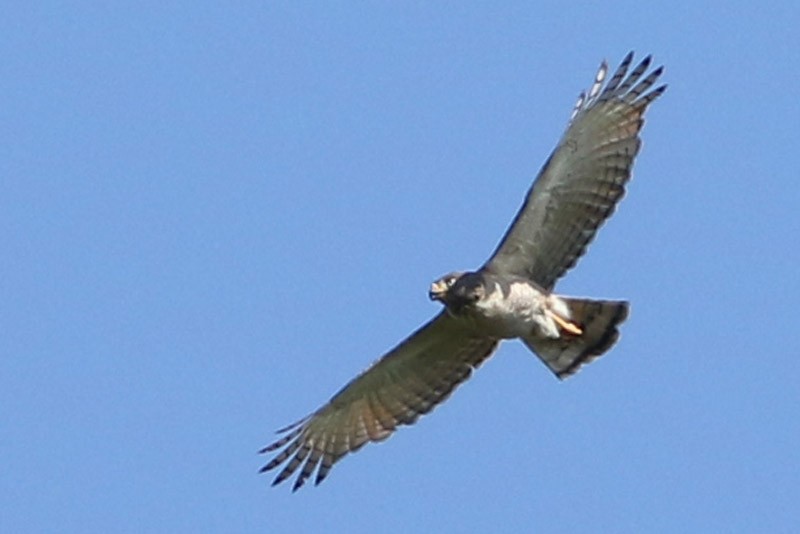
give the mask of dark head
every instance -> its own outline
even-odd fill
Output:
[[[442,277],[431,284],[429,295],[430,299],[441,302],[453,312],[458,312],[466,306],[476,302],[485,296],[486,292],[483,277],[479,272],[471,272],[469,273],[451,273]]]

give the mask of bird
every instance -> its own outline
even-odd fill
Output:
[[[259,472],[270,471],[283,465],[271,485],[276,485],[298,473],[291,491],[299,490],[316,471],[315,486],[325,480],[334,464],[367,443],[384,441],[400,426],[412,424],[450,396],[498,347],[501,341],[519,339],[561,380],[575,373],[580,367],[607,352],[618,341],[620,324],[628,318],[629,302],[618,300],[599,300],[556,295],[554,284],[579,261],[602,224],[612,215],[632,174],[633,161],[641,146],[640,134],[648,106],[666,91],[666,84],[653,88],[663,72],[663,65],[648,72],[653,57],[649,55],[632,68],[634,53],[628,53],[609,79],[607,61],[602,62],[589,89],[580,93],[564,133],[527,192],[524,202],[490,258],[478,270],[453,272],[434,281],[429,288],[428,298],[443,305],[439,313],[358,375],[315,412],[278,431],[281,437],[258,452],[275,454]]]

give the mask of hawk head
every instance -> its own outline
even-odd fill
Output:
[[[441,302],[452,312],[457,314],[466,307],[482,299],[487,294],[483,276],[478,272],[462,273],[458,272],[445,275],[432,283],[429,292],[430,299]]]

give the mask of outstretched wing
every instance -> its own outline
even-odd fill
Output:
[[[472,337],[466,327],[443,311],[367,369],[343,388],[325,405],[309,416],[279,431],[285,436],[260,451],[265,453],[283,449],[260,472],[266,472],[289,460],[274,480],[273,485],[282,482],[302,466],[292,491],[299,489],[318,467],[315,483],[319,484],[327,475],[333,464],[349,453],[357,450],[369,441],[377,442],[388,438],[398,426],[414,423],[420,415],[427,413],[435,406],[445,400],[457,385],[466,380],[470,375],[497,347],[498,340]]]
[[[633,57],[632,51],[625,58],[604,88],[608,65],[603,62],[589,91],[580,95],[567,130],[530,189],[523,205],[485,268],[496,273],[524,276],[550,291],[558,278],[577,263],[601,224],[613,213],[616,204],[624,194],[624,187],[630,178],[634,158],[640,147],[639,133],[643,124],[643,116],[649,104],[665,91],[666,84],[649,91],[663,71],[661,66],[644,77],[652,61],[649,55],[628,74]]]

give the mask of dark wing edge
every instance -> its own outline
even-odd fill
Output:
[[[664,71],[662,65],[645,76],[653,58],[649,55],[629,72],[634,52],[629,52],[603,88],[608,71],[607,62],[602,63],[590,89],[579,96],[565,134],[543,167],[527,194],[522,206],[484,268],[494,273],[524,276],[549,291],[558,279],[575,265],[593,239],[598,229],[613,213],[617,204],[625,192],[625,184],[630,180],[633,162],[641,144],[639,134],[644,122],[643,116],[648,106],[666,90],[666,84],[650,90]]]
[[[299,469],[292,491],[299,489],[316,470],[315,486],[323,481],[334,464],[350,453],[356,451],[368,442],[379,442],[388,438],[398,426],[413,424],[420,417],[448,398],[457,385],[465,381],[478,366],[493,353],[498,344],[497,340],[470,336],[466,328],[443,311],[373,364],[333,396],[329,402],[312,414],[278,431],[282,437],[258,452],[268,453],[280,450],[259,472],[269,471],[288,461],[273,481],[272,486],[283,482]]]

